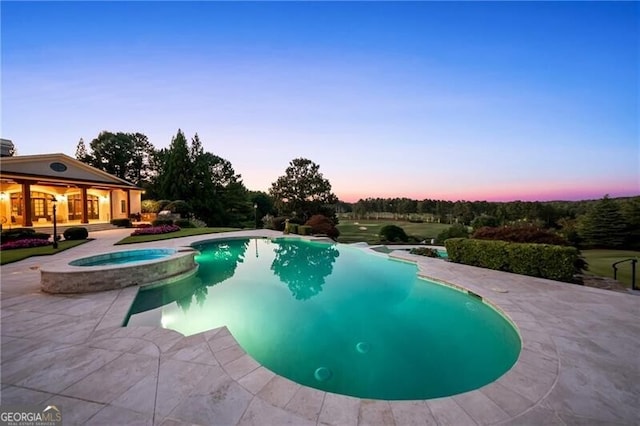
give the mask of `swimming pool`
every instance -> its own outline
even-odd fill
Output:
[[[172,329],[189,335],[226,325],[244,350],[270,370],[299,383],[326,391],[365,398],[393,400],[424,399],[453,395],[478,388],[495,380],[511,368],[519,356],[521,344],[518,333],[509,321],[479,298],[448,287],[417,278],[417,267],[413,264],[391,260],[385,255],[372,254],[359,248],[313,241],[290,239],[239,239],[203,243],[193,246],[202,253],[196,259],[200,266],[197,276],[161,288],[141,289],[131,309],[128,325],[154,325]]]
[[[157,248],[159,249],[143,249],[120,251],[91,256],[74,260],[68,263],[69,265],[76,266],[92,266],[113,265],[129,263],[142,262],[158,259],[170,256],[176,253],[176,249]]]

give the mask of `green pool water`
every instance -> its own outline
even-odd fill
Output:
[[[365,398],[392,400],[425,399],[451,395],[475,389],[495,380],[511,368],[519,355],[521,344],[518,333],[506,319],[478,298],[450,288],[417,278],[415,265],[391,260],[385,255],[371,253],[355,247],[293,239],[235,239],[194,245],[201,253],[196,259],[200,266],[197,276],[167,286],[140,291],[132,306],[127,325],[151,325],[169,328],[188,335],[223,326],[227,327],[245,351],[267,368],[296,382],[322,390]]]

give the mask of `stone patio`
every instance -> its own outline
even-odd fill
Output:
[[[111,249],[186,246],[195,241],[230,235],[215,234],[113,248],[112,244],[130,233],[127,229],[91,233],[94,240],[51,257],[37,257],[1,267],[1,404],[54,404],[62,410],[64,424],[145,425],[215,424],[224,425],[387,425],[440,424],[445,425],[526,424],[640,425],[640,298],[636,294],[613,292],[460,265],[394,251],[393,256],[418,262],[421,275],[453,285],[464,287],[484,297],[513,320],[523,338],[523,349],[515,366],[497,381],[479,389],[451,397],[421,401],[390,401],[366,400],[323,392],[297,384],[265,369],[243,351],[225,327],[185,338],[175,331],[146,327],[120,327],[138,288],[132,288],[73,296],[54,296],[40,292],[40,268]],[[258,230],[231,233],[236,236],[281,234]]]

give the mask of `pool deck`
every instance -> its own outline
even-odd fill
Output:
[[[1,267],[0,375],[1,379],[0,404],[52,404],[61,409],[64,424],[127,425],[157,425],[208,424],[231,425],[468,425],[503,424],[526,425],[640,425],[640,297],[636,294],[615,292],[465,266],[397,251],[391,255],[418,263],[421,275],[471,290],[497,306],[516,324],[523,339],[523,349],[515,366],[500,379],[477,390],[450,397],[421,401],[390,401],[368,400],[327,393],[299,385],[271,372],[246,355],[225,327],[188,337],[173,331],[148,327],[119,327],[137,291],[137,287],[77,295],[50,295],[40,292],[40,268],[112,249],[186,246],[198,240],[251,235],[273,236],[282,234],[261,230],[199,236],[117,247],[111,245],[130,233],[130,229],[91,233],[95,240],[51,257],[35,257]]]

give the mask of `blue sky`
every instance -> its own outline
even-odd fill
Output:
[[[577,199],[640,194],[639,99],[639,4],[632,2],[564,2],[542,3],[491,2],[1,2],[2,137],[13,140],[20,154],[61,152],[72,155],[81,136],[88,144],[101,130],[144,132],[156,147],[167,147],[179,127],[191,138],[197,131],[206,150],[229,160],[250,189],[267,190],[294,157],[305,157],[317,162],[339,197],[350,202],[367,196],[481,200]]]

